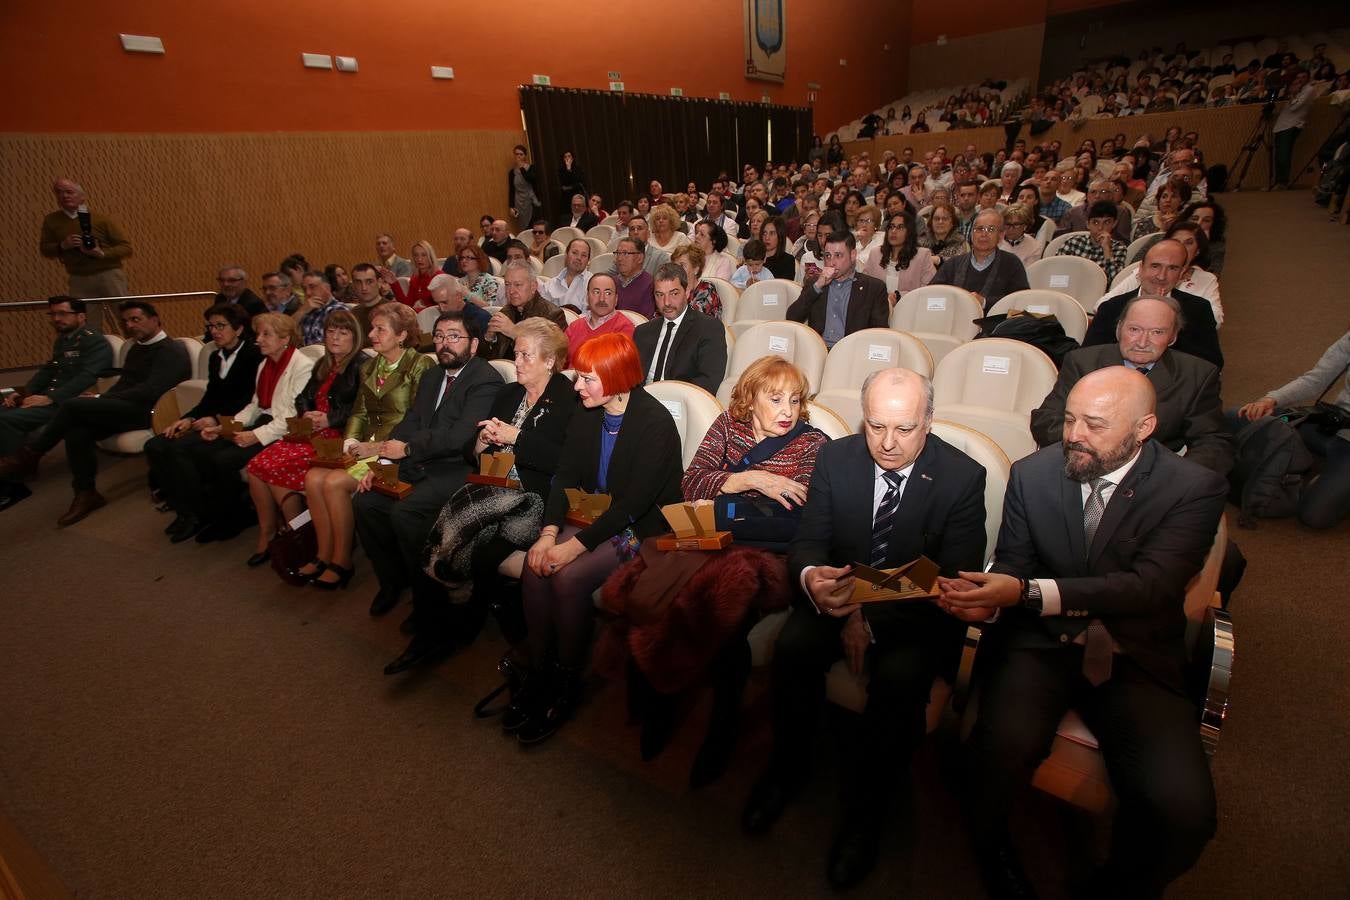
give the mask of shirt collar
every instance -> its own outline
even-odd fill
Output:
[[[168,338],[166,331],[161,329],[156,335],[149,339],[136,342],[142,346],[148,346],[162,341]]]
[[[687,304],[679,316],[674,319],[666,319],[662,317],[663,322],[673,322],[676,326],[675,331],[677,331],[690,310],[690,308]],[[662,330],[665,330],[665,324],[662,325]]]
[[[612,319],[620,313],[617,307],[612,313],[598,320],[596,320],[592,312],[588,312],[585,318],[588,324],[593,330],[601,326]]]
[[[60,211],[69,218],[73,220],[78,218],[78,211],[72,212],[73,211],[68,211],[61,207]]]
[[[1125,463],[1116,469],[1101,476],[1105,480],[1110,483],[1113,487],[1117,487],[1121,484],[1138,460],[1142,448],[1142,444],[1140,449]],[[1083,487],[1090,491],[1090,483],[1084,483]]]
[[[901,475],[907,482],[917,461],[917,457],[916,460],[900,470],[894,470],[896,474]],[[886,472],[891,470],[885,470],[874,462],[874,481],[883,479]]]

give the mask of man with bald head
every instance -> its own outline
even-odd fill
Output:
[[[1175,289],[1189,258],[1186,249],[1177,240],[1163,239],[1151,245],[1139,268],[1140,284],[1138,288],[1105,297],[1098,301],[1093,319],[1082,343],[1084,347],[1116,343],[1116,328],[1126,303],[1134,297],[1170,297],[1178,303],[1182,316],[1182,326],[1173,345],[1174,350],[1201,358],[1222,369],[1224,361],[1218,338],[1218,328],[1211,305],[1205,298]]]
[[[119,226],[102,214],[88,210],[84,188],[68,178],[57,178],[52,185],[59,209],[45,216],[41,226],[40,251],[44,257],[59,260],[67,271],[69,282],[68,295],[75,298],[120,297],[131,294],[121,262],[132,255],[132,248]]]
[[[965,621],[996,621],[998,656],[989,660],[973,737],[971,813],[977,855],[991,896],[1034,896],[1010,842],[1007,819],[1016,795],[1050,751],[1058,724],[1067,710],[1076,709],[1097,738],[1117,801],[1110,856],[1081,895],[1097,897],[1154,897],[1195,863],[1217,826],[1214,791],[1196,723],[1199,715],[1184,686],[1186,586],[1203,565],[1223,512],[1228,483],[1220,476],[1154,441],[1157,424],[1154,390],[1147,376],[1124,366],[1111,366],[1083,375],[1067,395],[1061,441],[1013,464],[994,563],[988,574],[973,569],[941,581],[940,606]]]
[[[492,223],[487,237],[482,244],[482,248],[485,254],[501,263],[505,262],[507,258],[507,245],[512,238],[507,221],[501,219],[495,219]]]
[[[743,829],[752,834],[766,832],[807,779],[817,721],[825,701],[825,672],[842,657],[855,675],[868,671],[867,700],[858,734],[839,753],[844,762],[841,819],[827,863],[827,880],[838,889],[861,882],[875,862],[879,838],[896,786],[908,790],[908,759],[925,734],[925,712],[934,676],[955,670],[965,627],[927,602],[854,603],[853,563],[891,569],[926,555],[947,575],[984,566],[986,545],[983,467],[932,433],[932,382],[909,370],[895,368],[869,374],[862,387],[863,431],[820,447],[801,522],[790,548],[787,569],[797,591],[794,607],[777,640],[773,658],[773,749],[768,769],[755,786],[742,816]]]
[[[1146,374],[1156,393],[1156,425],[1153,438],[1174,452],[1185,450],[1188,459],[1226,477],[1234,463],[1234,448],[1224,418],[1220,392],[1220,372],[1212,363],[1172,349],[1184,321],[1178,303],[1174,298],[1133,297],[1126,305],[1116,327],[1117,344],[1083,347],[1065,356],[1056,385],[1038,408],[1031,413],[1031,431],[1039,446],[1047,446],[1061,440],[1067,395],[1085,374],[1111,366],[1126,366]]]
[[[473,240],[472,232],[467,228],[457,228],[453,233],[452,237],[453,249],[442,264],[441,271],[452,276],[461,277],[463,273],[459,265],[459,256],[461,251],[468,247]]]

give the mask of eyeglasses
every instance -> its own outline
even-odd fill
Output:
[[[233,283],[245,280],[241,277],[230,277],[218,276],[216,280],[220,283]]]
[[[433,342],[440,343],[452,344],[468,340],[468,336],[461,333],[436,332],[433,336]]]
[[[642,256],[643,254],[637,251],[617,251],[613,254],[616,256]]]
[[[971,232],[985,234],[991,234],[995,233],[999,230],[999,226],[993,226],[988,225],[984,226],[974,226]]]
[[[212,332],[224,330],[231,327],[229,323],[225,322],[211,322],[207,324],[207,330]]]

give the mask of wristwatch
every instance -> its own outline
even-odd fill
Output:
[[[1034,580],[1027,580],[1023,583],[1023,587],[1020,605],[1037,615],[1041,614],[1043,607],[1042,593],[1038,582]]]

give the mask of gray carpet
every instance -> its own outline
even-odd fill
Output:
[[[814,786],[766,840],[747,841],[737,829],[738,810],[767,750],[762,676],[747,693],[747,730],[733,772],[712,788],[691,796],[683,785],[707,709],[701,703],[671,749],[654,764],[639,761],[636,730],[624,723],[622,686],[599,684],[578,719],[549,744],[526,752],[469,713],[473,701],[491,687],[502,643],[495,633],[430,672],[388,680],[379,671],[404,645],[397,628],[407,606],[374,623],[365,612],[375,586],[366,562],[349,592],[331,595],[285,587],[270,572],[245,569],[252,532],[228,544],[169,546],[144,491],[141,459],[105,460],[99,483],[112,504],[70,530],[52,528],[70,498],[60,453],[47,460],[34,497],[0,516],[0,605],[0,807],[78,896],[108,898],[460,896],[808,896],[826,893],[822,872],[833,821],[832,749],[823,744]],[[1239,650],[1232,715],[1213,766],[1220,800],[1221,831],[1197,868],[1174,889],[1175,897],[1347,897],[1350,783],[1342,757],[1349,734],[1340,587],[1350,575],[1349,526],[1319,534],[1279,520],[1235,535],[1252,563],[1234,604]],[[1343,264],[1350,236],[1298,193],[1224,196],[1233,221],[1224,286],[1225,399],[1235,405],[1303,370],[1346,328]],[[973,897],[979,886],[940,764],[952,751],[941,741],[928,744],[916,762],[918,831],[888,834],[882,864],[858,896]],[[1088,823],[1047,799],[1030,795],[1018,827],[1047,849],[1028,860],[1047,897],[1060,896],[1062,845],[1082,852]]]

